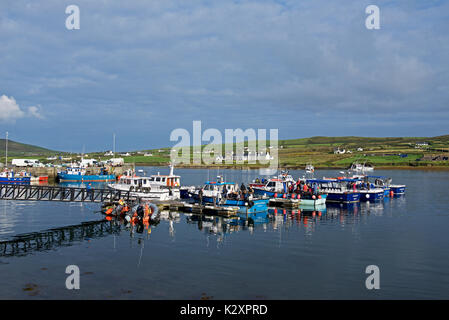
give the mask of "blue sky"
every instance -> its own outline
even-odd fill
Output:
[[[330,1],[326,0],[268,1],[202,1],[160,0],[142,1],[70,0],[15,1],[1,0],[0,8],[0,132],[9,131],[11,139],[55,149],[76,152],[112,149],[112,134],[116,132],[117,150],[131,150],[174,145],[168,140],[173,129],[184,128],[192,132],[192,120],[201,120],[203,129],[278,128],[281,139],[321,135],[336,136],[350,135],[371,136],[431,136],[449,133],[449,1]],[[81,12],[80,30],[67,30],[65,8],[72,4],[78,5]],[[370,3],[380,7],[380,30],[367,30],[365,9]]]

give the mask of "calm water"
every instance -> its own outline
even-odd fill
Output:
[[[142,233],[136,233],[113,221],[107,221],[97,212],[99,205],[16,201],[0,201],[0,240],[13,240],[14,236],[21,235],[20,239],[41,239],[40,249],[25,247],[22,241],[14,250],[11,244],[0,248],[0,299],[74,299],[199,299],[207,297],[215,299],[383,299],[449,299],[449,202],[447,196],[449,188],[449,172],[407,171],[378,171],[374,174],[391,176],[394,182],[407,184],[406,196],[374,204],[363,204],[350,207],[330,207],[318,212],[296,212],[270,211],[272,218],[267,219],[265,214],[252,226],[247,226],[241,221],[214,218],[164,213],[161,223]],[[246,183],[258,176],[258,171],[221,170],[200,170],[186,169],[177,171],[182,177],[182,184],[199,184],[220,174],[224,174],[227,180]],[[65,286],[65,267],[73,264],[79,266],[81,273],[81,290],[67,290]],[[372,264],[380,266],[380,290],[366,290],[365,285],[365,267]],[[167,172],[167,168],[145,168],[148,174]],[[316,177],[336,175],[338,171],[317,171]],[[300,171],[290,171],[295,178],[304,174]],[[61,239],[62,229],[66,237]]]

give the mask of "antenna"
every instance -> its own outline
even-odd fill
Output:
[[[5,158],[5,167],[7,167],[8,150],[8,132],[6,132],[6,136],[5,145],[6,149]]]
[[[113,133],[113,156],[115,159],[115,133]]]

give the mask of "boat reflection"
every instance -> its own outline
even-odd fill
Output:
[[[304,228],[306,234],[310,235],[315,231],[315,227],[320,223],[335,224],[342,226],[358,223],[370,215],[382,215],[386,206],[405,206],[405,198],[401,198],[399,203],[388,200],[382,202],[368,203],[324,205],[313,209],[309,208],[287,209],[271,208],[264,212],[243,214],[233,217],[212,216],[203,214],[191,214],[168,211],[161,211],[158,219],[155,223],[139,224],[129,223],[124,219],[107,216],[103,219],[36,232],[17,235],[6,241],[0,241],[0,257],[23,256],[37,252],[51,251],[61,247],[71,246],[82,242],[113,235],[114,239],[114,250],[116,236],[128,233],[131,240],[135,238],[140,247],[148,239],[153,229],[159,232],[168,224],[168,234],[174,241],[175,233],[175,225],[184,221],[189,225],[196,225],[198,230],[208,235],[215,235],[219,243],[224,241],[226,235],[247,230],[251,234],[273,230],[277,230],[293,228]]]

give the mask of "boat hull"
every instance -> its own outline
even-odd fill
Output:
[[[348,203],[352,203],[359,202],[360,200],[360,193],[354,192],[334,193],[333,194],[332,192],[327,194],[327,198],[326,201],[329,202]]]
[[[0,184],[30,184],[31,180],[31,178],[29,177],[0,177]]]
[[[270,198],[280,198],[293,199],[297,199],[297,194],[295,193],[292,194],[269,191],[262,189],[254,189],[254,194],[261,196],[264,196]],[[327,194],[322,194],[317,198],[319,199],[309,199],[299,198],[300,200],[300,205],[304,205],[311,206],[321,205],[325,204],[327,198]],[[293,195],[296,197],[292,198],[292,196]]]
[[[115,181],[117,176],[113,175],[78,175],[62,173],[58,173],[58,177],[59,181],[64,182],[102,182]]]
[[[212,197],[207,196],[203,196],[202,201],[203,204],[214,204],[214,202],[219,206],[228,206],[239,207],[238,213],[247,213],[245,212],[252,213],[267,211],[269,199],[255,199],[249,200],[231,199],[227,199],[217,200]],[[196,194],[191,194],[193,199],[197,202],[199,202],[199,196]]]
[[[394,195],[398,195],[405,194],[406,186],[404,185],[391,185],[390,187],[390,191],[392,191]]]
[[[385,196],[385,192],[384,190],[375,192],[371,192],[368,190],[364,190],[360,191],[360,201],[365,201],[363,202],[370,201],[378,201],[383,200]]]

